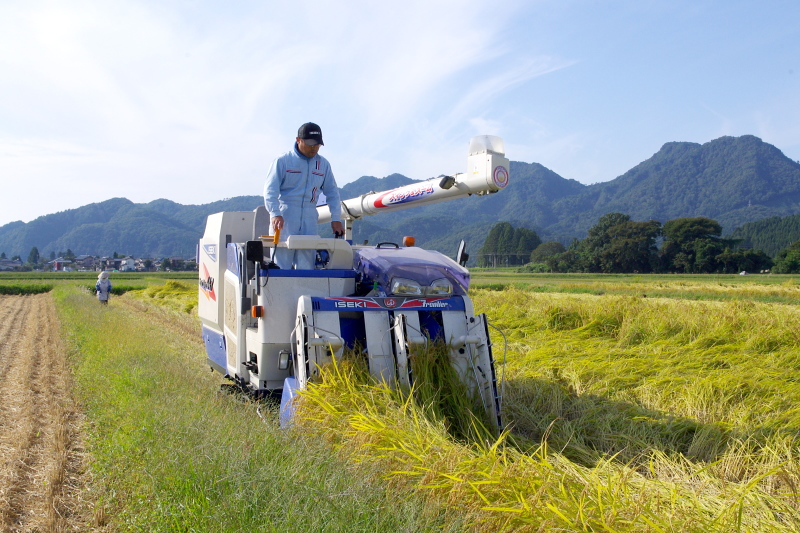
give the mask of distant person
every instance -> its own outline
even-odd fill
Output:
[[[98,277],[98,280],[95,287],[97,296],[100,303],[107,306],[112,288],[111,283],[109,279],[109,271],[101,271]]]
[[[294,147],[291,151],[274,160],[269,170],[264,189],[265,206],[270,215],[270,234],[274,235],[276,230],[281,230],[281,239],[291,235],[317,235],[317,204],[320,192],[324,193],[331,215],[331,228],[336,237],[344,236],[344,227],[341,221],[341,205],[339,193],[329,162],[317,153],[324,144],[320,127],[313,123],[305,123],[299,128]],[[282,269],[313,269],[315,265],[316,250],[291,250],[280,248],[275,251],[273,259]]]

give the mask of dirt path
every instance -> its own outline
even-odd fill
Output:
[[[71,377],[64,344],[60,336],[59,323],[51,297],[47,294],[31,296],[0,296],[0,531],[17,532],[38,532],[85,531],[89,522],[87,504],[81,498],[83,491],[83,452],[80,411],[71,395]]]

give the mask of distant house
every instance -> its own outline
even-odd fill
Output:
[[[136,271],[136,262],[134,258],[130,256],[128,256],[121,259],[119,263],[118,270],[121,272],[132,272]]]
[[[74,270],[73,261],[62,257],[59,257],[55,259],[47,263],[47,264],[52,266],[52,271],[69,271]]]
[[[108,257],[103,258],[101,262],[103,266],[102,270],[110,270],[122,272],[132,272],[136,270],[136,261],[133,257],[127,256],[129,257],[108,258]]]
[[[150,258],[138,258],[135,262],[135,266],[136,270],[141,272],[154,271],[157,269],[157,260]]]
[[[75,267],[81,270],[95,270],[95,258],[90,255],[77,255],[74,261]]]
[[[104,267],[100,270],[118,271],[121,260],[121,258],[116,258],[104,257],[102,262]]]
[[[116,258],[105,258],[105,270],[110,270],[119,271],[124,263],[124,258],[120,257]]]
[[[22,261],[18,260],[0,259],[0,271],[7,271],[14,270],[22,266]]]

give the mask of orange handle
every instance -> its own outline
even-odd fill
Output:
[[[278,228],[277,227],[274,231],[273,240],[273,244],[276,245],[279,243],[281,230]]]

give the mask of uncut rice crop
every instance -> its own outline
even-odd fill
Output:
[[[446,422],[423,403],[376,383],[342,363],[323,373],[323,381],[302,395],[299,423],[303,431],[325,437],[344,454],[357,461],[373,463],[398,489],[427,493],[432,503],[466,518],[475,530],[660,531],[796,531],[800,526],[795,510],[800,505],[799,394],[797,310],[792,306],[741,301],[697,301],[612,295],[546,294],[510,289],[473,291],[475,307],[489,315],[508,340],[504,412],[509,428],[498,440],[454,439]],[[495,338],[495,358],[503,342]]]
[[[152,285],[135,292],[132,296],[142,299],[154,301],[160,305],[185,313],[192,313],[196,310],[198,289],[196,284],[172,280],[168,280],[164,284]]]

